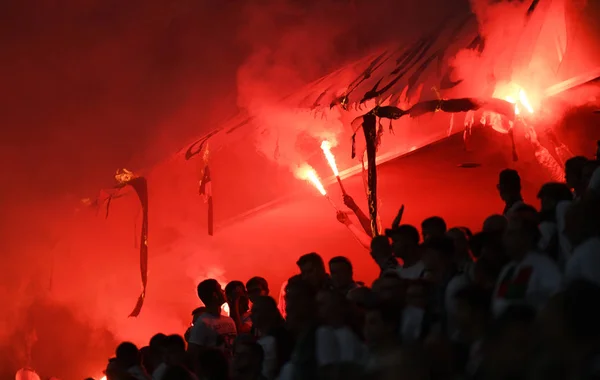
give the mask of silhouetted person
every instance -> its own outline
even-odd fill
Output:
[[[205,311],[198,316],[195,321],[190,333],[188,349],[192,358],[198,358],[198,353],[204,349],[213,348],[220,349],[228,358],[232,355],[233,342],[237,334],[235,323],[232,318],[221,315],[221,306],[226,302],[225,295],[220,285],[215,279],[209,279],[201,282],[197,288],[197,294],[206,307]]]
[[[503,215],[508,216],[515,208],[524,203],[521,193],[521,180],[517,171],[512,169],[505,169],[499,173],[499,180],[497,185],[497,189],[501,198],[505,204]]]
[[[420,237],[419,233],[416,227],[406,224],[397,226],[397,228],[387,229],[385,235],[392,239],[392,246],[393,254],[403,261],[402,269],[400,272],[400,277],[407,279],[414,279],[422,277],[424,269],[424,266],[421,257],[419,245]]]
[[[577,156],[569,159],[565,162],[565,178],[566,184],[569,188],[573,190],[577,198],[582,196],[585,192],[587,187],[587,182],[584,178],[584,169],[589,160],[585,157],[581,156]]]
[[[250,317],[249,299],[244,284],[240,281],[231,281],[226,285],[225,290],[228,306],[229,304],[229,314],[236,324],[238,334],[243,334],[251,332],[252,325]]]
[[[116,362],[120,370],[134,377],[138,380],[150,380],[150,377],[142,366],[141,363],[141,356],[137,346],[129,342],[123,342],[116,348]]]

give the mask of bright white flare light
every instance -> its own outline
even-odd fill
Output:
[[[331,151],[331,145],[328,140],[324,140],[321,145],[321,149],[322,149],[326,159],[333,172],[336,177],[339,177],[339,172],[336,163],[335,158]]]

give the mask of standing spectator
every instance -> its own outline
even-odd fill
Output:
[[[250,317],[249,299],[244,284],[240,281],[232,281],[226,285],[225,292],[229,309],[229,314],[236,324],[237,332],[240,334],[250,333],[252,328],[252,323]]]
[[[137,347],[133,343],[125,342],[119,345],[116,350],[116,363],[122,373],[126,373],[131,376],[132,376],[137,380],[150,380],[151,378],[143,367],[141,361],[141,356]]]
[[[189,340],[189,345],[188,349],[192,358],[197,358],[200,351],[210,348],[216,348],[221,350],[228,359],[232,354],[233,342],[237,334],[235,323],[232,318],[221,315],[221,307],[225,302],[225,296],[220,284],[215,279],[209,279],[201,282],[197,288],[197,292],[200,299],[204,304],[206,308],[204,312],[197,317],[191,330]]]
[[[497,189],[502,200],[505,204],[503,212],[503,216],[509,216],[512,211],[524,203],[521,193],[521,179],[517,171],[512,169],[506,169],[501,171],[499,177],[499,181],[497,185]]]
[[[420,236],[417,228],[411,225],[405,224],[393,229],[387,229],[386,234],[392,241],[392,248],[394,255],[403,261],[402,269],[400,272],[400,276],[405,279],[412,279],[421,278],[424,273],[424,266],[421,257],[419,244]]]

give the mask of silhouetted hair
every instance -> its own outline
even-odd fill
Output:
[[[576,156],[569,159],[565,162],[565,171],[568,171],[574,173],[577,177],[581,177],[583,173],[583,170],[586,165],[589,161],[587,157],[581,156]]]
[[[371,240],[370,247],[371,251],[387,251],[391,256],[392,250],[391,245],[388,237],[386,236],[380,235],[375,237]]]
[[[233,291],[234,292],[237,287],[241,287],[244,289],[246,289],[244,283],[240,281],[235,280],[230,282],[226,285],[224,290],[227,295],[231,295]]]
[[[135,365],[139,365],[141,360],[140,353],[136,345],[130,342],[122,342],[116,349],[116,360],[118,364],[121,368],[126,369]]]
[[[166,342],[167,335],[161,333],[160,333],[153,335],[149,342],[149,346],[154,349],[155,348],[164,346],[165,340]]]
[[[426,218],[421,224],[421,226],[422,230],[429,229],[434,229],[439,230],[440,233],[446,233],[447,231],[447,227],[446,223],[443,218],[442,218],[438,216],[431,216],[433,217]]]
[[[543,197],[548,197],[558,202],[561,201],[572,200],[573,198],[571,191],[567,185],[563,183],[554,182],[550,182],[543,185],[537,195],[537,198],[540,199]]]
[[[296,263],[298,267],[300,267],[310,263],[316,266],[323,267],[321,268],[325,269],[325,265],[323,260],[321,256],[315,252],[312,252],[301,256]]]
[[[329,262],[329,266],[330,266],[334,264],[343,264],[347,266],[352,272],[353,268],[351,261],[347,258],[343,256],[338,256],[331,258]]]
[[[174,334],[167,336],[165,342],[165,346],[169,349],[176,349],[180,351],[185,351],[186,347],[185,341],[183,337],[179,335],[175,334]]]
[[[500,172],[499,177],[499,184],[506,186],[514,190],[521,191],[521,180],[519,175],[517,171],[512,169],[505,169]]]
[[[415,244],[419,244],[420,240],[420,235],[418,229],[412,225],[407,224],[403,224],[398,227],[398,228],[394,230],[393,235],[400,235],[405,237],[409,239]]]
[[[197,292],[198,296],[203,303],[207,305],[213,301],[214,293],[219,291],[220,285],[217,280],[213,279],[207,279],[198,284],[197,288]]]
[[[267,280],[261,277],[255,276],[248,280],[246,284],[246,289],[257,287],[258,287],[264,290],[268,291],[269,289]]]
[[[454,254],[454,242],[451,238],[444,236],[438,237],[433,237],[429,239],[422,243],[422,246],[424,250],[428,249],[433,250],[440,253],[444,258],[451,259]]]

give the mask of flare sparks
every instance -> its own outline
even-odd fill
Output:
[[[337,180],[343,194],[346,195],[346,192],[341,180],[335,159],[334,155],[331,151],[331,145],[329,141],[325,140],[321,143],[321,148],[328,163],[331,169]]]

